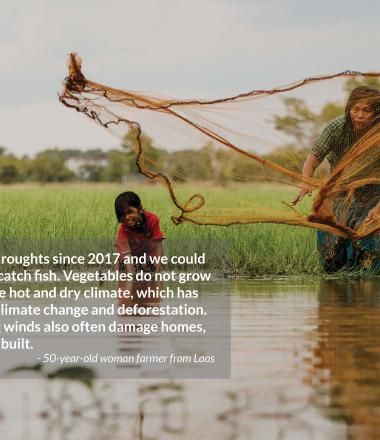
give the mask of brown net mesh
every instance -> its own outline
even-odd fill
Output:
[[[373,111],[371,122],[366,129],[355,133],[349,125],[336,142],[343,147],[339,159],[327,156],[333,167],[332,171],[311,179],[302,175],[302,165],[308,153],[325,126],[338,115],[337,121],[344,119],[344,106],[347,98],[344,94],[366,81],[377,85],[380,73],[364,73],[348,71],[332,75],[312,78],[270,90],[256,90],[227,98],[211,100],[176,100],[153,94],[139,93],[116,89],[86,79],[81,71],[81,61],[77,55],[71,53],[68,64],[69,70],[60,99],[63,104],[77,110],[120,137],[125,145],[136,153],[136,164],[139,172],[148,178],[164,183],[177,210],[172,217],[175,223],[189,221],[198,224],[227,225],[266,222],[305,226],[356,239],[367,237],[380,230],[380,220],[376,217],[370,222],[366,221],[368,213],[380,199],[380,126],[378,122],[379,97],[368,97],[366,102]],[[308,184],[317,192],[312,204],[306,202],[295,209],[290,202],[299,189]]]

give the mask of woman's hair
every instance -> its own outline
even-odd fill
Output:
[[[374,122],[377,123],[380,117],[380,90],[373,88],[365,86],[361,86],[356,88],[350,93],[345,109],[345,115],[347,120],[351,120],[350,115],[350,111],[355,104],[360,101],[364,100],[368,102],[371,108],[374,113]]]
[[[130,191],[119,194],[115,200],[115,212],[118,222],[121,223],[126,211],[129,207],[133,207],[138,209],[142,209],[141,201],[138,195],[133,192]]]

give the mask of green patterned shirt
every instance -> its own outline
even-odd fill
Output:
[[[351,124],[346,120],[345,115],[341,115],[330,122],[320,135],[311,151],[312,154],[321,162],[326,157],[331,166],[331,169],[334,169],[344,155],[352,146],[355,142],[355,138]]]

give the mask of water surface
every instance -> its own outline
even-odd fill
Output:
[[[222,289],[227,289],[231,296],[231,379],[161,379],[99,380],[95,385],[95,392],[101,401],[97,406],[89,390],[78,384],[28,379],[0,381],[1,399],[0,439],[68,439],[146,439],[186,439],[202,438],[223,440],[242,439],[380,439],[380,331],[380,280],[279,280],[241,280],[215,281],[202,289],[210,299]]]

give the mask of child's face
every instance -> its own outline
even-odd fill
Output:
[[[130,206],[125,210],[123,219],[123,223],[129,227],[132,227],[136,225],[141,219],[141,209],[139,208],[134,207]]]

